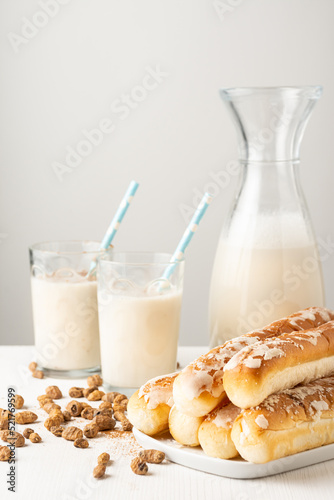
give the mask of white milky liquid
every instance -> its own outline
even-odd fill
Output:
[[[321,269],[318,257],[317,249],[298,218],[291,216],[284,220],[272,217],[257,222],[257,228],[243,225],[244,233],[242,237],[232,226],[228,239],[221,238],[218,247],[214,264],[211,285],[209,307],[211,346],[219,345],[229,339],[240,335],[254,329],[260,328],[275,320],[307,307],[324,305],[324,294]]]
[[[139,387],[150,379],[162,374],[175,372],[180,319],[182,294],[174,291],[163,295],[147,296],[119,296],[108,294],[106,299],[105,293],[99,293],[99,316],[101,347],[101,355],[102,373],[104,381],[115,387]]]
[[[52,278],[48,279],[32,277],[31,282],[35,343],[39,364],[46,368],[57,370],[81,370],[100,366],[100,354],[97,300],[97,282],[80,279],[76,281],[67,281]]]

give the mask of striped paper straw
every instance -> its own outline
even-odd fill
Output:
[[[183,259],[185,251],[198,227],[199,224],[208,207],[212,200],[212,196],[208,193],[205,193],[194,214],[179,243],[171,259],[172,264],[168,266],[163,275],[163,278],[169,279],[174,270],[176,263]]]
[[[108,249],[115,236],[116,233],[125,215],[136,192],[139,185],[136,181],[131,181],[131,182],[117,210],[108,228],[102,241],[100,246],[100,250]],[[94,270],[96,266],[95,260],[91,265],[89,272],[89,274]]]

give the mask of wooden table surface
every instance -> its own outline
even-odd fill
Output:
[[[37,422],[29,426],[39,432],[43,440],[40,444],[27,443],[24,447],[17,449],[15,468],[16,493],[8,492],[6,483],[10,465],[6,462],[0,462],[0,499],[49,500],[80,500],[135,499],[182,500],[187,499],[262,500],[332,500],[334,493],[334,460],[325,462],[294,471],[260,479],[240,480],[220,477],[177,465],[167,461],[159,465],[149,465],[150,473],[145,476],[136,476],[130,469],[130,461],[139,449],[131,432],[125,437],[113,437],[102,435],[89,441],[90,445],[88,449],[76,449],[71,442],[55,437],[44,428],[45,412],[38,407],[37,396],[44,393],[45,388],[49,385],[58,385],[63,392],[64,398],[58,401],[64,408],[69,400],[68,389],[73,386],[85,386],[83,379],[72,380],[47,378],[40,380],[32,378],[27,366],[34,357],[34,350],[32,346],[2,346],[0,350],[0,407],[7,408],[7,392],[9,387],[13,387],[25,398],[25,406],[38,414],[39,418]],[[104,451],[110,452],[112,461],[103,480],[93,479],[92,472],[98,455]],[[181,367],[208,349],[204,347],[180,347],[178,357]],[[85,423],[83,419],[75,424],[82,428]]]

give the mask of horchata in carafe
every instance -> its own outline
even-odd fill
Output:
[[[321,266],[316,243],[308,211],[299,180],[299,148],[306,124],[315,103],[322,93],[321,86],[308,87],[246,88],[222,89],[221,95],[231,113],[237,128],[241,177],[239,188],[230,213],[223,227],[217,250],[212,273],[209,307],[211,348],[250,330],[260,328],[275,320],[306,307],[324,305],[324,293]]]

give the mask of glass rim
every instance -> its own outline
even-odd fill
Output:
[[[103,255],[98,256],[97,261],[99,263],[106,263],[118,265],[134,266],[161,266],[173,264],[174,265],[182,264],[185,261],[184,257],[175,262],[170,261],[173,255],[174,254],[166,252],[144,251],[122,251],[112,252],[108,251]],[[166,257],[166,260],[145,262],[139,259],[134,261],[119,260],[120,256],[136,256],[134,255],[143,256],[147,256],[151,257],[156,256],[162,256]]]
[[[101,244],[101,242],[93,240],[50,240],[48,241],[43,241],[33,244],[29,246],[29,250],[33,252],[40,252],[45,254],[56,255],[82,255],[80,254],[91,255],[89,254],[95,255],[98,253],[104,254],[107,250],[99,248],[95,250],[53,250],[45,248],[40,247],[44,245],[61,244],[59,245],[66,244],[83,244],[96,243],[99,247]]]
[[[271,94],[276,94],[281,92],[287,94],[291,94],[291,97],[299,97],[303,96],[312,99],[319,99],[323,92],[323,85],[306,85],[304,86],[271,86],[257,87],[259,86],[251,87],[233,87],[227,88],[223,87],[219,89],[220,94],[224,100],[230,100],[237,97],[242,97],[251,95],[264,93]]]

